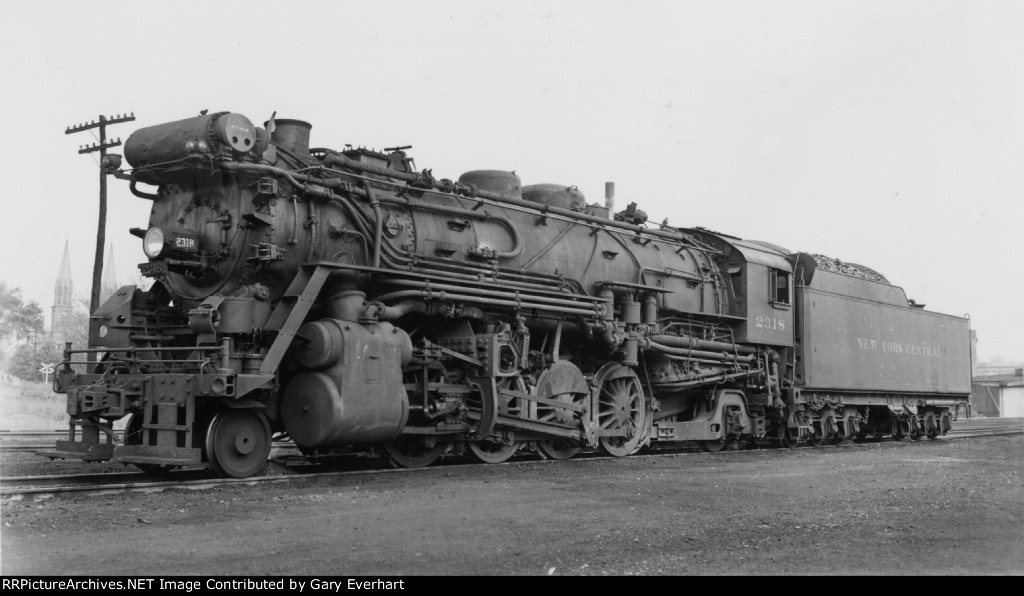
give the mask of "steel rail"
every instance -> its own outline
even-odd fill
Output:
[[[1008,427],[1024,429],[1024,418],[972,418],[955,421],[951,433],[955,432],[981,430],[989,428],[1003,429]],[[68,429],[42,430],[0,430],[0,446],[7,439],[46,437],[62,438],[68,435]],[[274,444],[289,444],[289,441],[274,441]],[[115,434],[120,435],[124,432],[120,430],[115,430]]]
[[[444,464],[419,468],[381,468],[264,476],[241,479],[227,478],[192,478],[181,480],[173,479],[137,482],[118,482],[95,485],[58,484],[62,481],[86,480],[90,477],[113,477],[152,478],[144,473],[85,474],[64,476],[28,476],[0,479],[0,498],[7,499],[50,496],[66,493],[81,495],[127,492],[158,492],[168,488],[179,488],[198,490],[230,485],[253,486],[268,483],[285,483],[298,480],[323,479],[374,474],[395,474],[423,472],[447,466]],[[447,465],[473,466],[483,468],[498,465],[515,466],[561,462],[601,461],[623,459],[591,452],[583,453],[569,460],[535,459],[516,459],[498,464],[478,463],[461,463]],[[969,429],[960,429],[935,440],[953,440],[1007,434],[1024,434],[1024,426],[1008,424],[1003,428],[980,429],[978,435]],[[712,456],[716,454],[701,451],[695,446],[683,444],[676,446],[656,449],[652,452],[638,455],[636,457],[665,457],[686,454]],[[920,444],[925,441],[895,441],[890,437],[869,439],[863,443],[891,442],[898,445]],[[837,445],[823,445],[814,449],[845,448],[857,448],[861,443],[850,442]],[[206,471],[186,470],[171,474],[206,474]],[[782,447],[765,444],[764,448],[787,450]],[[726,450],[722,453],[733,453],[737,451]],[[811,447],[802,444],[800,448]],[[47,483],[51,486],[40,486]]]
[[[1001,432],[1006,429],[1011,432],[1024,432],[1024,418],[976,418],[956,421],[949,434],[954,434],[978,432]],[[0,452],[4,451],[6,447],[15,447],[7,451],[20,451],[29,449],[20,449],[21,445],[9,443],[8,440],[48,438],[61,439],[67,436],[68,430],[0,430]],[[293,444],[289,441],[274,441],[274,447],[287,447]],[[48,448],[52,445],[32,445],[36,448]],[[119,436],[123,435],[123,431],[116,430],[115,434]]]

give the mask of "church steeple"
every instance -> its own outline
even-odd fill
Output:
[[[107,258],[104,264],[104,269],[101,281],[101,285],[100,302],[101,304],[115,292],[119,287],[116,278],[116,272],[114,262],[114,256],[113,245],[111,244],[109,249]]]
[[[60,327],[60,323],[62,316],[73,311],[73,283],[71,273],[68,241],[66,240],[61,264],[55,284],[54,295],[54,300],[51,315],[51,333]]]

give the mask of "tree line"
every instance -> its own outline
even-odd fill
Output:
[[[45,328],[45,313],[36,301],[24,299],[19,288],[0,281],[0,369],[6,374],[28,381],[42,381],[45,377],[38,371],[43,364],[56,364],[62,361],[65,342],[72,342],[75,347],[87,348],[89,316],[87,302],[78,299],[72,311],[58,312],[49,332]]]

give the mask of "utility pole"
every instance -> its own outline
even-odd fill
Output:
[[[100,177],[99,216],[96,247],[92,280],[89,311],[90,317],[99,307],[100,289],[103,265],[103,254],[105,246],[105,229],[107,200],[106,193],[107,189],[106,178],[110,167],[116,169],[120,161],[120,156],[112,156],[117,158],[117,165],[108,162],[106,150],[121,145],[120,138],[110,142],[106,141],[106,126],[135,120],[134,114],[120,115],[113,117],[99,116],[99,121],[71,126],[66,129],[65,134],[71,134],[88,130],[99,127],[99,144],[81,145],[78,154],[100,151]],[[89,330],[89,342],[90,346],[95,344],[93,327],[90,323]],[[90,353],[90,363],[94,355]]]

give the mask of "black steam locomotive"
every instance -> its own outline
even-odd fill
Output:
[[[206,463],[223,476],[248,477],[263,470],[275,433],[286,433],[310,459],[348,451],[377,451],[398,466],[425,466],[446,453],[466,453],[484,462],[502,462],[524,447],[559,460],[591,447],[622,457],[653,443],[698,442],[711,451],[742,443],[812,444],[891,434],[901,438],[938,437],[950,428],[952,414],[971,392],[968,320],[924,311],[872,269],[705,230],[651,225],[635,204],[615,213],[609,204],[588,204],[576,187],[552,184],[522,185],[514,172],[470,171],[453,182],[416,169],[404,146],[383,150],[310,148],[308,122],[272,119],[261,129],[237,113],[220,112],[141,129],[124,144],[129,170],[109,169],[152,207],[148,228],[133,228],[149,261],[139,266],[154,282],[148,291],[125,285],[92,315],[92,352],[100,357],[84,371],[71,363],[83,350],[68,349],[54,389],[67,395],[70,436],[42,455],[95,461],[116,460],[154,471]],[[112,423],[130,415],[122,442]]]

